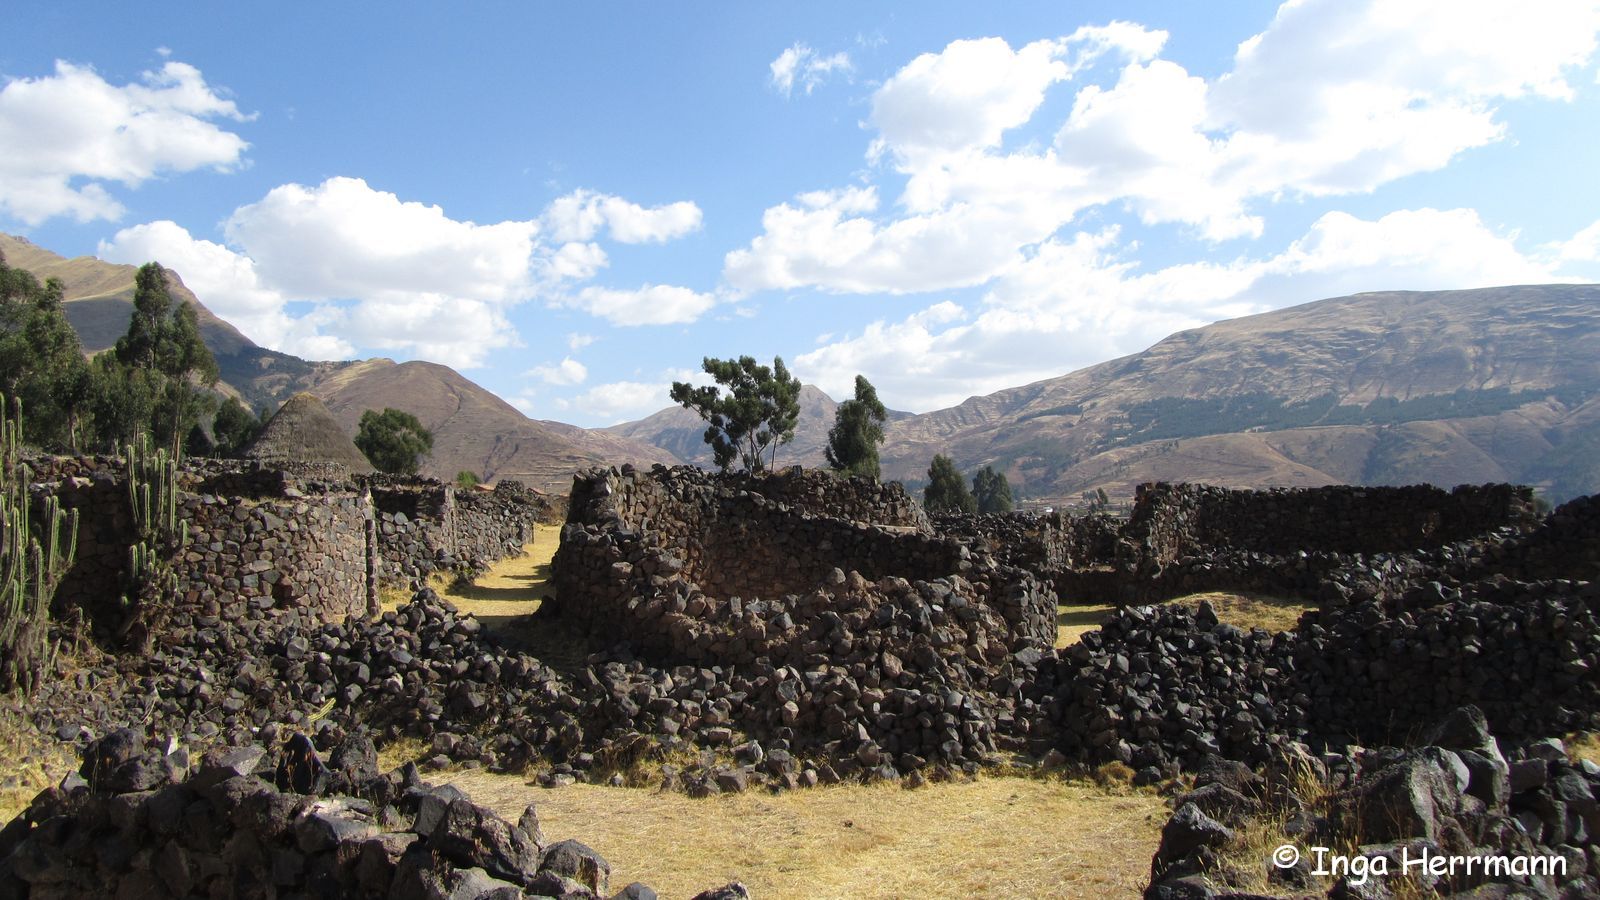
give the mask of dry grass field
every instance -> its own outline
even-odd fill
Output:
[[[612,890],[636,880],[651,885],[665,898],[680,898],[739,879],[759,898],[1034,897],[1138,897],[1168,811],[1159,797],[1081,781],[1016,777],[985,777],[971,782],[935,783],[913,791],[890,785],[826,787],[774,795],[760,792],[692,799],[683,794],[579,784],[551,790],[527,786],[524,779],[475,771],[451,774],[450,781],[512,821],[533,802],[548,840],[575,838],[593,847],[612,864]]]
[[[21,710],[0,705],[0,758],[6,761],[0,768],[0,823],[8,822],[25,809],[39,791],[58,782],[66,774],[77,767],[77,757],[72,745],[59,743],[40,734],[28,724]]]
[[[1206,592],[1189,595],[1166,602],[1196,607],[1203,601],[1210,601],[1221,621],[1246,629],[1259,627],[1276,632],[1295,628],[1301,614],[1316,606],[1304,602],[1260,595],[1217,592]],[[1058,606],[1058,633],[1055,645],[1058,650],[1076,643],[1084,633],[1097,629],[1117,608],[1111,603],[1075,603]]]

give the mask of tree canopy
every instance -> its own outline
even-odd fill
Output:
[[[977,511],[981,513],[1007,513],[1013,510],[1013,498],[1011,489],[1004,473],[998,472],[991,466],[985,466],[973,476],[973,490]]]
[[[30,439],[41,446],[78,448],[87,422],[87,409],[92,383],[90,369],[77,336],[66,317],[62,304],[63,286],[59,279],[51,279],[42,286],[30,272],[9,267],[0,255],[0,393],[17,398],[28,415]]]
[[[964,479],[952,460],[945,455],[935,455],[928,471],[928,483],[924,491],[923,505],[928,512],[976,512],[978,502],[967,488]]]
[[[233,456],[245,447],[260,431],[264,424],[258,416],[250,411],[235,397],[230,397],[219,406],[213,421],[212,436],[215,453],[219,456]]]
[[[884,440],[883,426],[887,417],[887,410],[879,400],[874,387],[864,376],[857,374],[855,381],[854,397],[839,404],[836,413],[835,422],[829,432],[825,455],[830,467],[847,475],[862,475],[877,479],[880,474],[878,447]]]
[[[201,338],[194,308],[171,297],[164,269],[154,261],[141,267],[136,276],[133,309],[128,331],[118,339],[111,352],[97,357],[95,369],[103,423],[99,430],[103,440],[128,442],[147,429],[159,444],[174,449],[214,403],[211,393],[201,390],[217,383],[219,367]]]
[[[773,367],[758,364],[753,357],[743,356],[736,360],[703,359],[703,370],[729,392],[724,396],[717,386],[696,386],[683,382],[673,382],[670,395],[673,401],[695,412],[709,424],[703,439],[711,446],[716,464],[725,472],[737,457],[747,471],[758,472],[775,465],[777,447],[792,440],[799,415],[800,381],[789,373],[781,357],[775,357]]]
[[[432,450],[433,436],[413,414],[393,408],[385,408],[381,413],[368,409],[362,415],[354,442],[378,471],[394,474],[416,474],[422,457]]]

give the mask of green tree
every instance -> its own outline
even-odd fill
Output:
[[[789,373],[781,357],[776,357],[772,368],[758,364],[753,357],[744,356],[736,360],[703,359],[703,370],[729,391],[724,397],[716,386],[696,387],[688,383],[673,382],[670,395],[673,401],[695,412],[709,424],[703,438],[712,449],[716,465],[726,472],[736,457],[748,472],[759,472],[775,464],[777,447],[792,440],[799,415],[800,381]],[[765,456],[770,447],[770,460]]]
[[[246,446],[260,431],[264,423],[235,397],[230,397],[219,406],[213,421],[212,434],[216,455],[224,457],[234,456]]]
[[[975,498],[977,511],[981,513],[1009,513],[1013,508],[1013,498],[1010,486],[1004,473],[995,471],[992,466],[985,466],[973,476],[973,494]]]
[[[202,341],[194,307],[172,299],[164,270],[154,261],[139,268],[136,277],[133,310],[128,331],[118,339],[110,354],[131,382],[135,372],[145,372],[149,385],[129,385],[138,395],[135,403],[121,404],[133,408],[149,401],[148,429],[158,443],[176,451],[183,436],[211,409],[212,396],[200,388],[215,385],[219,373],[215,360]],[[102,381],[101,390],[114,392],[122,387],[113,378]],[[132,435],[115,435],[118,440],[131,440]]]
[[[967,488],[964,479],[952,460],[945,455],[935,455],[928,471],[928,483],[924,491],[923,505],[928,512],[977,512],[977,500]]]
[[[143,435],[149,435],[162,382],[156,372],[122,365],[112,353],[100,353],[92,361],[90,375],[94,432],[101,447],[108,448],[120,445],[131,445]]]
[[[0,392],[18,399],[29,412],[29,438],[39,446],[77,448],[89,417],[91,377],[78,337],[65,316],[62,283],[56,278],[41,286],[31,273],[7,266],[0,255]]]
[[[474,472],[470,470],[461,470],[457,474],[454,480],[457,487],[463,490],[469,490],[481,484],[481,478]]]
[[[413,414],[386,407],[381,413],[368,409],[362,415],[354,442],[378,471],[394,474],[415,474],[418,470],[420,459],[432,450],[433,436]]]
[[[874,387],[864,376],[857,374],[855,381],[854,398],[838,404],[835,421],[829,432],[825,458],[832,468],[847,475],[862,475],[877,479],[880,474],[878,447],[884,440],[883,426],[887,417],[887,410],[879,400]]]

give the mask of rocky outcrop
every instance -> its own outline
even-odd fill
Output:
[[[1262,779],[1250,774],[1243,785],[1203,771],[1191,792],[1178,796],[1153,861],[1149,898],[1233,897],[1244,884],[1264,880],[1283,896],[1388,897],[1403,889],[1441,896],[1590,897],[1600,892],[1600,765],[1570,761],[1559,739],[1524,742],[1506,752],[1477,707],[1459,707],[1421,734],[1422,745],[1411,749],[1354,747],[1316,757],[1295,746]],[[1265,833],[1279,847],[1243,846],[1240,834],[1263,830],[1267,821],[1283,821],[1279,834]]]

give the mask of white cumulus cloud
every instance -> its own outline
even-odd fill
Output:
[[[1176,224],[1211,242],[1261,236],[1264,209],[1284,198],[1364,194],[1404,176],[1441,169],[1462,153],[1506,138],[1500,105],[1527,97],[1555,103],[1573,94],[1570,78],[1592,59],[1600,26],[1600,6],[1590,0],[1550,0],[1532,9],[1484,0],[1445,4],[1423,0],[1289,0],[1262,32],[1240,43],[1229,71],[1208,79],[1162,56],[1166,34],[1123,21],[1013,48],[999,37],[957,41],[909,61],[873,94],[867,157],[886,161],[906,182],[898,198],[876,209],[784,202],[765,211],[760,235],[725,257],[724,276],[737,291],[812,287],[841,292],[920,292],[986,283],[999,277],[1036,246],[1098,206],[1130,210],[1146,225]],[[1054,121],[1039,112],[1070,108]],[[1045,103],[1058,90],[1070,103]]]
[[[643,417],[670,405],[669,383],[619,381],[594,386],[572,398],[557,402],[562,409],[580,412],[584,417],[615,424]]]
[[[680,201],[655,207],[645,207],[615,196],[579,189],[553,201],[543,215],[554,239],[560,241],[592,241],[604,227],[615,241],[628,244],[659,243],[679,238],[702,228],[703,213],[694,202]]]
[[[321,326],[328,321],[328,315],[291,316],[286,310],[286,296],[263,283],[253,260],[220,244],[193,237],[187,230],[168,219],[121,229],[110,240],[100,242],[96,253],[107,261],[135,265],[155,261],[177,272],[192,291],[210,309],[255,342],[269,348],[316,360],[347,358],[355,353],[354,347],[337,336],[322,333]]]
[[[247,121],[235,104],[212,88],[193,65],[169,60],[158,70],[144,73],[139,82],[113,86],[91,68],[57,60],[53,76],[13,79],[0,88],[0,210],[31,226],[60,215],[82,221],[119,219],[125,209],[106,186],[112,182],[131,188],[162,175],[208,168],[225,171],[238,166],[248,145],[241,137],[217,125],[216,120]]]
[[[559,363],[534,366],[527,374],[547,384],[558,386],[571,386],[583,383],[588,377],[587,367],[570,357],[565,357]]]
[[[696,320],[715,305],[716,297],[679,286],[648,284],[638,289],[622,290],[591,286],[584,288],[564,303],[569,306],[578,308],[618,326],[685,324]]]
[[[786,97],[791,97],[797,84],[807,96],[830,75],[836,72],[849,72],[853,68],[848,54],[841,51],[825,57],[803,42],[797,42],[783,51],[769,64],[770,82],[775,89]]]
[[[493,350],[520,345],[507,313],[513,306],[536,299],[583,308],[606,320],[626,324],[662,324],[690,322],[714,304],[714,298],[684,288],[648,285],[638,291],[572,290],[608,266],[606,250],[595,240],[602,225],[613,241],[662,240],[699,226],[699,210],[690,202],[649,209],[606,195],[576,192],[600,217],[592,227],[559,200],[538,217],[484,224],[453,218],[438,206],[404,199],[354,178],[334,177],[314,186],[284,184],[237,210],[224,222],[225,244],[198,239],[172,222],[156,222],[125,229],[100,247],[106,257],[135,263],[157,258],[178,271],[208,305],[264,346],[317,358],[352,356],[358,349],[375,349],[466,368],[483,365]],[[569,359],[551,370],[569,386],[585,379],[581,364]],[[569,344],[574,351],[594,338],[573,334]]]

